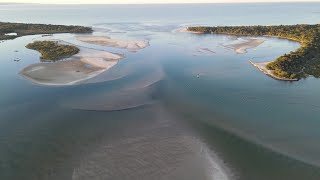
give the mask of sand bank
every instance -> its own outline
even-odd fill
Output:
[[[66,60],[56,62],[52,63],[38,63],[30,65],[20,71],[20,75],[34,83],[42,85],[59,86],[79,84],[84,81],[93,78],[106,71],[118,63],[118,60],[124,57],[121,55],[115,54],[108,52],[101,51],[91,50],[90,51],[81,49],[80,53]]]
[[[246,54],[248,49],[252,49],[257,47],[263,43],[264,43],[265,40],[261,39],[251,38],[247,39],[244,39],[244,42],[240,42],[233,44],[222,45],[224,48],[233,50],[234,51],[238,54]]]
[[[113,39],[109,38],[111,37],[103,36],[76,36],[77,41],[78,40],[86,43],[100,45],[105,46],[118,48],[125,49],[132,52],[136,52],[141,49],[146,48],[148,45],[149,47],[149,42],[146,40],[131,40]]]
[[[255,63],[251,61],[248,62],[257,68],[262,72],[267,75],[277,80],[286,81],[298,81],[298,79],[291,79],[275,76],[277,75],[274,75],[272,70],[268,70],[266,67],[268,63],[269,63],[271,62],[267,62]]]

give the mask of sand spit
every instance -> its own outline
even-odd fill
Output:
[[[273,74],[272,70],[268,70],[266,67],[268,63],[269,63],[271,62],[267,62],[255,63],[251,61],[248,62],[253,65],[253,66],[257,68],[262,72],[270,77],[271,77],[277,80],[286,81],[298,81],[298,79],[291,79],[279,77]]]
[[[186,27],[179,29],[174,31],[174,32],[181,33],[189,33],[200,34],[204,34],[202,32],[190,31],[189,31],[187,27]]]
[[[131,52],[136,52],[140,50],[149,46],[149,41],[145,40],[129,40],[113,39],[109,38],[111,37],[103,36],[76,36],[77,41],[78,40],[86,43],[99,45],[111,47],[126,49]]]
[[[252,49],[257,47],[266,41],[262,39],[251,38],[247,38],[249,39],[244,39],[244,42],[241,42],[233,44],[222,45],[224,48],[233,50],[234,51],[238,54],[246,54],[248,49]]]
[[[106,71],[118,63],[119,60],[124,57],[124,56],[108,52],[92,50],[88,51],[89,50],[80,49],[80,53],[66,60],[56,62],[52,63],[38,63],[30,65],[20,71],[20,75],[36,84],[42,85],[55,86],[60,86],[80,84],[82,82],[97,76],[102,73]]]

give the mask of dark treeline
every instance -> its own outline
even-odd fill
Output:
[[[282,56],[267,65],[267,69],[274,70],[273,73],[278,76],[293,79],[297,78],[298,79],[306,77],[309,75],[312,75],[316,77],[320,77],[320,24],[314,25],[301,25],[291,25],[269,26],[237,26],[215,27],[189,27],[188,30],[193,31],[205,33],[220,34],[229,34],[249,36],[274,36],[294,40],[300,42],[302,46],[296,50]]]
[[[89,33],[93,32],[91,27],[77,26],[54,25],[44,24],[32,24],[16,23],[12,23],[0,22],[0,40],[4,40],[13,39],[17,37],[28,35],[43,34],[65,33]],[[8,33],[17,33],[17,36],[12,36],[4,35]]]
[[[76,54],[79,52],[79,48],[78,48],[74,46],[58,44],[58,42],[50,41],[36,41],[32,43],[31,43],[26,46],[27,48],[39,51],[41,53],[41,57],[40,57],[42,61],[57,61],[66,58],[71,57],[71,56]]]

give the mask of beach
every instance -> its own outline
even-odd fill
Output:
[[[274,74],[272,70],[268,70],[266,67],[268,63],[271,63],[269,62],[260,62],[260,63],[249,61],[249,63],[253,65],[253,66],[257,68],[262,72],[270,77],[275,78],[273,79],[284,81],[298,81],[298,79],[291,79],[279,77],[275,75]]]

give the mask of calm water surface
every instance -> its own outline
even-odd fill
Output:
[[[28,36],[0,43],[0,83],[0,179],[14,180],[27,179],[67,179],[187,179],[294,180],[299,179],[316,180],[320,179],[320,142],[319,120],[320,114],[320,80],[311,77],[294,83],[276,81],[266,76],[249,64],[248,60],[259,62],[272,60],[299,47],[299,43],[275,38],[264,38],[266,42],[255,49],[250,49],[247,54],[237,54],[222,47],[224,43],[231,42],[231,37],[223,35],[204,35],[175,33],[174,30],[189,25],[262,25],[312,23],[318,23],[320,16],[320,3],[300,3],[282,4],[269,4],[145,5],[92,5],[86,6],[76,5],[70,6],[50,5],[0,5],[0,21],[63,24],[76,24],[93,26],[96,30],[95,34],[128,39],[149,39],[151,46],[136,53],[131,53],[124,50],[85,44],[74,40],[74,34],[60,34],[53,37],[87,47],[125,54],[126,58],[122,60],[110,70],[82,85],[63,87],[51,87],[35,85],[21,77],[18,72],[28,65],[39,62],[39,54],[23,47],[40,35]],[[112,111],[113,107],[125,107],[132,102],[145,105],[136,108],[119,111]],[[104,111],[91,111],[97,103],[108,108]],[[215,53],[199,53],[199,48],[208,48]],[[14,58],[20,58],[21,62],[13,62]]]

